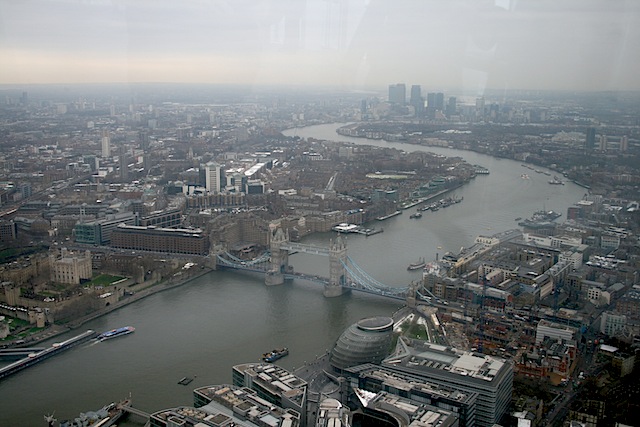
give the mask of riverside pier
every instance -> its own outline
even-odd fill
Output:
[[[0,369],[0,380],[18,372],[21,370],[33,365],[91,339],[98,334],[92,330],[87,330],[87,331],[79,335],[59,343],[55,343],[50,347],[42,350],[36,353],[31,353],[25,357]]]

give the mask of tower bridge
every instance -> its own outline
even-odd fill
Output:
[[[321,247],[289,241],[288,233],[279,227],[269,234],[269,251],[257,258],[250,260],[243,260],[227,252],[217,254],[217,267],[229,268],[260,273],[265,273],[265,285],[279,285],[290,279],[301,278],[324,286],[323,293],[325,297],[334,297],[342,295],[346,291],[355,290],[386,297],[406,301],[409,306],[413,306],[418,298],[429,302],[434,296],[424,289],[418,290],[416,285],[401,287],[385,285],[370,276],[347,255],[347,249],[346,240],[339,235],[330,241],[329,247]],[[297,252],[327,257],[329,258],[329,277],[323,277],[294,271],[293,266],[289,265],[289,255]]]

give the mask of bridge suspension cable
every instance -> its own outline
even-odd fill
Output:
[[[260,256],[251,260],[244,260],[235,256],[228,252],[221,253],[224,257],[218,254],[218,258],[228,261],[232,261],[235,263],[242,265],[253,265],[263,263],[269,261],[270,253],[267,251]]]
[[[392,287],[384,284],[372,278],[348,256],[347,257],[348,264],[342,261],[343,265],[351,277],[360,285],[367,289],[375,291],[384,295],[404,295],[409,289],[409,287]],[[353,270],[350,265],[354,267]]]

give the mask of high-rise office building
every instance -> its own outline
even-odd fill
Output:
[[[211,193],[220,192],[222,185],[222,166],[215,162],[210,162],[205,165],[205,186],[207,191]]]
[[[120,178],[122,182],[127,182],[129,177],[128,172],[128,157],[127,148],[124,144],[120,147],[119,162],[119,168]]]
[[[103,129],[102,131],[101,148],[101,153],[104,158],[110,157],[111,152],[110,141],[110,137],[109,130],[107,129]]]
[[[404,83],[400,83],[389,86],[389,102],[393,104],[397,104],[404,105],[406,102],[406,87]]]
[[[427,108],[431,110],[435,110],[436,98],[436,93],[435,93],[432,92],[427,94]]]
[[[434,111],[444,111],[444,93],[427,93],[427,108],[431,109]]]
[[[422,377],[440,386],[455,389],[465,393],[477,393],[477,398],[475,404],[475,426],[484,427],[490,427],[498,423],[508,410],[511,399],[513,384],[513,365],[507,361],[482,354],[458,350],[440,345],[413,340],[399,339],[395,352],[382,362],[382,367],[390,370]]]
[[[477,120],[483,121],[485,117],[485,101],[484,97],[481,97],[476,99],[476,112],[475,110]]]
[[[446,108],[446,113],[447,117],[451,117],[457,113],[457,101],[456,97],[450,97]]]
[[[422,97],[420,85],[412,85],[410,95],[410,103],[414,108],[416,117],[421,117],[424,113],[424,98]]]
[[[594,127],[591,127],[587,129],[586,135],[585,148],[590,151],[594,149],[595,148],[595,144],[596,130]]]
[[[444,93],[436,93],[432,92],[427,94],[427,100],[426,113],[427,117],[433,119],[436,115],[436,111],[444,112]]]
[[[439,111],[444,111],[444,94],[442,93],[436,93],[436,110]]]
[[[625,135],[621,137],[620,142],[619,150],[623,152],[629,151],[628,150],[628,137],[629,136]]]
[[[422,100],[421,87],[420,85],[413,85],[411,86],[410,99],[410,103],[412,104],[416,102],[418,102]]]
[[[599,147],[600,151],[607,151],[608,149],[608,139],[606,135],[602,134],[601,133],[599,143]]]
[[[360,106],[360,111],[363,115],[364,114],[367,112],[368,106],[367,100],[362,100]]]

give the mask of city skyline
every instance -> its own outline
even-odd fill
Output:
[[[311,0],[304,2],[248,1],[228,3],[223,1],[149,2],[56,0],[4,3],[0,8],[0,56],[9,59],[0,71],[0,84],[148,82],[204,83],[263,85],[328,85],[360,90],[401,82],[442,90],[456,89],[481,95],[488,89],[589,90],[639,90],[640,60],[634,50],[640,43],[640,4],[632,2],[580,1],[575,0],[562,2],[513,0],[437,2],[354,0],[342,2]]]

